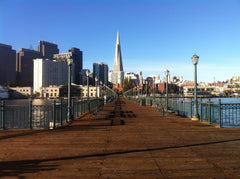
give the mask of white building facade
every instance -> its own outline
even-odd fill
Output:
[[[33,87],[34,93],[39,92],[40,92],[41,87],[45,87],[53,85],[60,86],[58,85],[63,85],[67,84],[68,80],[68,66],[66,62],[59,62],[46,59],[35,59],[34,62],[34,78]]]

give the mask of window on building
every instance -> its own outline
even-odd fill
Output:
[[[93,96],[93,93],[91,93],[91,96]]]

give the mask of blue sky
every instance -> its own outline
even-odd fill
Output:
[[[198,67],[198,81],[214,82],[213,79],[223,81],[234,76],[240,76],[240,0],[174,0],[77,0],[70,0],[66,1],[56,0],[0,0],[0,43],[11,45],[18,51],[19,48],[29,48],[31,43],[34,49],[37,49],[38,41],[43,40],[56,43],[61,52],[66,52],[72,47],[80,48],[83,52],[83,67],[91,69],[94,62],[104,62],[109,64],[111,70],[113,66],[117,30],[120,34],[120,40],[122,52],[124,71],[129,71],[133,72],[142,71],[145,77],[152,74],[159,74],[161,79],[164,77],[164,70],[169,69],[170,75],[177,76],[183,76],[184,80],[193,80],[193,65],[191,61],[191,56],[195,53],[200,56]]]

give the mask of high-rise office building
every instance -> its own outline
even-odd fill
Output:
[[[17,84],[21,86],[33,86],[33,59],[40,58],[42,57],[41,53],[37,51],[23,48],[20,48],[18,53],[16,55],[16,66]]]
[[[3,44],[0,43],[0,85],[3,85],[7,83],[11,83],[16,81],[16,70],[15,72],[16,66],[16,50],[14,50],[13,51],[12,46]]]
[[[124,79],[124,74],[122,60],[121,50],[120,43],[119,32],[117,32],[117,36],[115,52],[114,64],[113,71],[110,71],[109,74],[109,82],[113,83],[114,84],[122,84]]]
[[[34,89],[34,93],[39,92],[40,92],[41,87],[47,87],[51,85],[55,85],[57,86],[62,85],[66,85],[68,82],[68,67],[66,62],[59,62],[46,59],[42,59],[40,58],[38,59],[34,59],[34,86],[33,84]]]
[[[43,58],[47,59],[51,59],[51,60],[53,59],[53,55],[56,54],[60,53],[59,52],[59,50],[57,44],[54,44],[49,42],[43,41],[39,41],[38,49],[38,53],[39,52],[41,53]]]
[[[70,52],[65,53],[61,53],[57,54],[54,55],[54,59],[57,61],[65,61],[65,62],[71,57],[73,58],[72,73],[73,71],[72,75],[72,79],[73,83],[80,84],[81,79],[80,78],[80,73],[82,69],[82,64],[83,58],[82,51],[81,51],[77,48],[72,48],[68,51]]]
[[[98,84],[100,84],[99,82],[101,82],[106,85],[108,85],[108,64],[101,62],[97,63],[94,63],[93,66],[93,77],[94,81],[96,76],[98,78]]]

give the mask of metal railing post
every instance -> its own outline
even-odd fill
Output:
[[[200,121],[202,121],[203,116],[202,112],[203,114],[202,105],[202,98],[200,98]]]
[[[186,113],[185,110],[185,98],[183,96],[183,115],[184,117]]]
[[[4,109],[5,105],[5,101],[2,101],[1,104],[1,118],[2,128],[4,131],[5,127],[5,120],[4,115],[5,117],[4,112],[5,112]]]
[[[62,98],[60,101],[60,124],[62,127],[63,122],[62,121]]]
[[[178,115],[179,113],[179,100],[178,97],[176,102],[177,102],[176,114]]]
[[[80,115],[82,115],[83,111],[82,113],[83,109],[83,100],[81,98],[80,107]]]
[[[190,107],[191,105],[190,110],[191,115],[190,115],[192,118],[192,97],[190,103],[191,104]]]
[[[54,99],[53,104],[53,129],[55,129],[56,125],[56,102]]]
[[[71,100],[71,119],[73,122],[75,115],[75,110],[74,101],[75,101],[73,97]]]
[[[208,122],[211,123],[211,103],[209,102],[211,102],[209,98],[208,103]]]
[[[219,99],[219,104],[218,108],[219,114],[218,116],[219,120],[219,127],[221,128],[222,127],[222,123],[221,112],[221,99]]]
[[[29,128],[32,129],[32,100],[30,100],[29,103]]]

